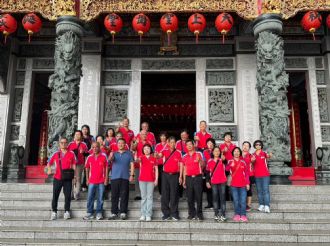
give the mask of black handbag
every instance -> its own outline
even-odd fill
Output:
[[[60,152],[58,152],[59,165],[61,172],[61,176],[63,181],[72,181],[74,178],[74,169],[70,168],[71,169],[64,169],[64,170],[62,169],[61,156]]]

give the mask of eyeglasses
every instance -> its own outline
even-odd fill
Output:
[[[261,146],[261,144],[255,144],[255,146]]]
[[[64,144],[63,145],[67,144],[67,142],[60,142],[60,144]]]

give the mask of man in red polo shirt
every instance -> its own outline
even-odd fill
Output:
[[[153,133],[149,131],[149,123],[147,122],[143,122],[141,125],[141,130],[143,130],[147,132],[147,140],[151,145],[153,148],[156,144],[156,140],[155,137]],[[140,133],[138,133],[137,137],[136,135],[137,140],[140,140]]]
[[[185,129],[181,131],[180,136],[181,139],[176,142],[176,149],[180,151],[182,155],[185,155],[188,151],[186,146],[186,142],[189,138],[189,135],[187,130]]]
[[[95,195],[97,189],[98,198],[97,196],[96,220],[101,220],[103,217],[102,212],[103,214],[103,195],[105,187],[108,183],[108,160],[106,155],[100,151],[100,142],[93,142],[92,147],[93,153],[87,157],[85,165],[86,171],[86,182],[88,186],[87,211],[87,215],[83,218],[86,220],[93,219]]]
[[[123,136],[121,132],[118,132],[116,133],[115,142],[110,144],[110,152],[117,152],[119,151],[117,142],[119,138],[120,139],[124,137]],[[125,147],[124,149],[126,150],[129,150],[129,147],[126,142]]]
[[[76,163],[77,161],[74,153],[67,148],[68,144],[68,140],[64,137],[60,137],[59,144],[60,150],[54,153],[48,162],[47,167],[48,168],[47,173],[48,175],[52,174],[51,166],[55,163],[55,172],[53,182],[53,192],[52,207],[51,220],[57,220],[57,211],[58,199],[63,186],[63,191],[65,199],[65,203],[64,208],[65,208],[64,219],[70,219],[70,209],[72,186],[72,180],[62,180],[62,170],[73,168],[71,169],[76,169]]]
[[[192,140],[187,140],[186,145],[188,153],[183,156],[182,161],[184,168],[184,174],[183,178],[184,178],[183,182],[184,186],[187,190],[188,206],[189,211],[188,212],[188,220],[195,220],[193,219],[203,220],[202,207],[202,199],[203,183],[202,172],[204,163],[202,153],[196,152],[194,148],[194,144]],[[195,200],[197,204],[197,211],[196,213]]]
[[[175,221],[179,220],[178,206],[179,198],[178,188],[182,183],[182,179],[183,169],[181,161],[182,157],[181,152],[175,149],[176,142],[175,137],[169,137],[168,142],[169,147],[163,150],[160,154],[163,158],[162,186],[161,208],[163,215],[162,220],[168,220],[171,218]]]
[[[77,165],[75,170],[75,174],[76,178],[74,185],[74,199],[77,200],[79,199],[80,190],[81,190],[82,175],[84,168],[85,160],[85,156],[89,156],[87,144],[83,142],[83,135],[81,130],[76,130],[74,134],[74,141],[70,142],[68,146],[68,150],[73,151],[75,154],[78,161],[77,160]]]
[[[128,145],[129,146],[131,146],[131,144],[134,138],[134,132],[130,129],[129,128],[129,119],[126,117],[125,117],[120,124],[121,125],[117,128],[116,132],[121,132],[123,137]]]
[[[197,150],[203,152],[206,148],[207,150],[207,145],[206,143],[209,138],[212,138],[212,135],[206,131],[207,127],[207,125],[206,121],[202,120],[204,121],[200,121],[200,126],[199,124],[200,130],[200,131],[196,133],[196,134],[194,137],[195,142],[197,149]]]

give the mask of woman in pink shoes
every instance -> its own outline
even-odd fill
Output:
[[[230,177],[228,181],[230,186],[233,199],[235,215],[234,214],[233,220],[237,222],[239,221],[246,222],[248,221],[246,214],[246,202],[247,192],[250,188],[249,173],[248,166],[242,158],[242,151],[239,147],[235,147],[232,152],[233,159],[228,161],[226,168],[227,171],[230,171]]]

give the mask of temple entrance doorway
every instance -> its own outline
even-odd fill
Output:
[[[177,138],[179,138],[181,129],[187,129],[191,139],[196,129],[196,74],[191,72],[187,73],[142,73],[141,98],[141,122],[149,122],[150,129],[155,135],[158,143],[159,139],[159,132],[166,131],[169,136],[173,135]]]
[[[290,114],[289,118],[290,122],[291,153],[292,159],[291,163],[291,167],[308,167],[312,166],[311,139],[310,132],[309,115],[311,112],[308,107],[308,103],[306,87],[306,76],[305,72],[289,72],[288,102],[289,106]]]

